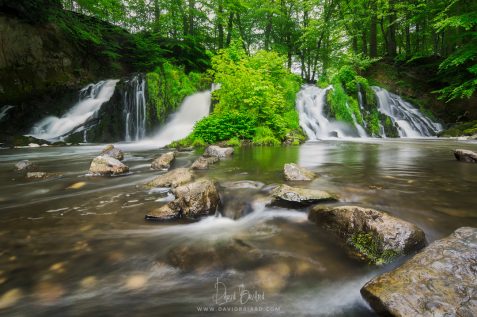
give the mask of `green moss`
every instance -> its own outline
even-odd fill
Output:
[[[274,137],[274,135],[273,131],[269,128],[265,126],[260,126],[262,127],[257,127],[256,130],[255,135],[253,139],[253,144],[256,145],[267,145],[274,146],[282,144],[279,140]]]
[[[359,253],[363,255],[373,263],[379,265],[385,264],[390,262],[400,254],[396,251],[392,250],[382,250],[378,238],[374,234],[370,233],[360,232],[361,233],[354,234],[348,241],[349,244],[356,249]]]
[[[233,146],[231,147],[241,146],[241,141],[236,137],[232,138],[230,140],[226,141],[227,146]]]
[[[469,136],[473,135],[477,133],[477,119],[476,121],[472,121],[464,123],[457,124],[444,131],[439,134],[439,136],[444,137],[454,137],[465,136]]]
[[[327,101],[330,107],[331,114],[337,119],[335,120],[351,123],[353,122],[352,114],[347,104],[348,102],[348,97],[345,91],[340,83],[336,83],[332,84],[334,89],[327,94]]]
[[[380,126],[379,113],[377,109],[373,109],[366,117],[367,127],[367,133],[374,137],[378,137],[380,134]]]

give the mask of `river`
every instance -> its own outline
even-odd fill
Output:
[[[461,226],[477,226],[476,196],[477,180],[477,164],[457,163],[451,150],[459,147],[477,151],[477,143],[448,140],[357,139],[313,142],[294,147],[248,147],[237,149],[235,155],[198,174],[206,174],[218,182],[223,202],[222,212],[228,216],[206,218],[198,222],[154,223],[144,221],[145,213],[171,197],[159,191],[148,190],[139,186],[160,172],[149,170],[151,160],[166,150],[155,150],[125,145],[125,162],[131,169],[130,175],[115,177],[93,177],[86,175],[90,161],[100,151],[101,146],[55,147],[0,150],[0,315],[17,316],[185,316],[208,315],[203,309],[216,309],[213,315],[282,316],[373,316],[372,312],[359,294],[360,287],[374,276],[395,266],[405,258],[386,266],[372,266],[350,256],[337,239],[307,220],[307,209],[295,210],[267,207],[261,201],[269,184],[283,183],[282,168],[285,163],[295,162],[318,173],[320,177],[306,186],[339,194],[341,203],[373,207],[414,223],[424,230],[429,242],[442,238]],[[13,171],[14,164],[23,158],[37,162],[42,171],[57,172],[63,176],[43,180],[27,180]],[[189,166],[200,153],[186,152],[179,154],[173,167]],[[233,181],[253,180],[252,186],[265,188],[233,188]]]

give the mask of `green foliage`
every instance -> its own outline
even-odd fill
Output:
[[[439,134],[439,136],[446,137],[473,136],[471,135],[477,134],[477,120],[475,121],[467,122],[465,123],[457,124],[444,131]]]
[[[367,128],[368,132],[371,136],[376,137],[380,135],[380,122],[378,110],[374,109],[366,116]]]
[[[349,239],[348,243],[356,249],[359,253],[363,255],[373,263],[379,265],[385,264],[390,262],[397,257],[399,253],[393,250],[382,250],[382,247],[380,246],[379,239],[375,234],[369,233],[362,232],[355,234]]]
[[[300,80],[289,72],[284,66],[285,60],[275,52],[258,51],[254,56],[248,56],[238,43],[234,43],[229,49],[223,50],[217,55],[212,58],[212,69],[210,73],[222,87],[212,93],[215,101],[213,114],[196,125],[194,129],[193,135],[202,137],[206,142],[212,143],[237,137],[241,139],[256,140],[258,144],[276,145],[285,139],[288,133],[299,128],[299,119],[295,109],[295,98],[300,86]],[[261,126],[256,134],[254,126]]]
[[[159,121],[163,121],[168,113],[178,107],[182,102],[185,97],[194,93],[201,88],[202,82],[202,77],[200,74],[192,72],[187,75],[182,67],[177,67],[167,62],[153,72],[147,73],[146,77],[147,79],[149,101],[155,106],[157,115]]]
[[[255,133],[256,118],[247,113],[231,112],[224,113],[214,113],[196,123],[191,137],[193,140],[199,138],[210,144],[225,140],[229,140],[234,138],[241,139],[252,139]]]
[[[241,146],[241,141],[236,137],[234,137],[232,138],[226,142],[226,145],[229,146],[236,147]]]
[[[353,123],[352,113],[348,105],[348,96],[340,83],[333,83],[333,90],[329,91],[327,95],[327,101],[330,107],[331,112],[338,121],[342,121],[350,123]]]

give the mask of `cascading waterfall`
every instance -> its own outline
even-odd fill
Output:
[[[197,93],[185,98],[180,107],[179,110],[171,115],[168,121],[158,132],[152,139],[141,141],[140,144],[148,146],[161,147],[186,137],[191,133],[196,122],[208,115],[210,111],[211,99],[211,90]]]
[[[6,105],[1,108],[0,109],[0,121],[7,115],[8,111],[12,109],[13,108],[15,107],[10,105]]]
[[[359,136],[362,137],[367,137],[365,130],[358,123],[355,116],[353,116],[354,122],[354,126],[353,127],[345,123],[330,119],[325,113],[326,101],[326,95],[329,90],[333,89],[332,86],[321,88],[311,85],[306,85],[297,95],[296,105],[299,115],[300,124],[310,140],[326,139],[330,138],[355,137]]]
[[[442,130],[442,125],[433,121],[424,115],[417,109],[397,95],[391,93],[380,87],[375,86],[371,88],[375,91],[378,101],[378,111],[389,117],[397,128],[400,137],[408,137],[410,138],[434,136],[438,132]]]
[[[123,111],[125,126],[125,140],[126,142],[142,140],[146,134],[146,80],[143,74],[137,74],[132,79],[125,82],[126,88],[123,103]]]
[[[118,80],[108,80],[104,81],[101,81],[95,84],[90,84],[80,90],[79,97],[79,102],[74,105],[70,110],[61,117],[50,116],[41,120],[33,126],[30,135],[40,139],[54,140],[59,139],[67,135],[73,131],[78,132],[82,131],[81,126],[96,114],[101,107],[101,105],[109,100],[113,94]]]
[[[335,120],[330,115],[329,108],[326,103],[326,93],[334,87],[321,88],[311,85],[305,85],[297,95],[296,106],[299,114],[300,124],[310,140],[337,138],[356,137],[365,138],[369,136],[366,130],[367,126],[366,122],[358,123],[357,119],[354,113],[350,111],[353,122],[352,124]],[[441,125],[433,121],[424,115],[417,109],[397,95],[390,93],[384,89],[379,87],[372,87],[378,99],[378,111],[382,114],[384,118],[391,120],[391,124],[396,128],[400,137],[405,137],[412,138],[433,136],[442,129]],[[362,93],[358,91],[358,98],[359,108],[364,119],[366,115],[365,102]],[[381,122],[379,123],[380,137],[386,138],[385,128]]]

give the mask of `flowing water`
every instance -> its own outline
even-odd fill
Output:
[[[108,101],[113,94],[118,80],[106,80],[94,84],[90,84],[82,89],[79,94],[79,102],[73,106],[70,110],[61,117],[50,116],[43,119],[34,125],[30,134],[35,137],[40,139],[55,140],[65,136],[70,133],[82,131],[83,127],[82,126],[86,121],[94,116],[99,110],[102,104]]]
[[[125,88],[123,103],[123,111],[125,126],[125,141],[129,142],[132,141],[137,141],[143,139],[146,135],[146,80],[144,75],[138,74],[131,79],[125,82],[126,90]]]
[[[130,175],[118,177],[89,177],[87,173],[90,161],[101,150],[100,146],[63,147],[5,150],[0,151],[0,315],[11,316],[186,316],[209,315],[197,310],[209,307],[231,311],[214,315],[287,316],[369,316],[373,314],[359,294],[360,287],[375,275],[392,268],[397,263],[382,267],[371,266],[351,257],[335,238],[307,220],[307,211],[267,207],[262,203],[269,184],[283,183],[282,170],[284,163],[295,162],[321,174],[317,180],[302,186],[327,190],[339,194],[343,203],[351,203],[383,210],[421,226],[430,242],[447,235],[460,226],[477,226],[475,191],[477,184],[477,165],[454,161],[452,150],[459,147],[477,151],[477,143],[444,140],[372,139],[351,141],[330,141],[311,142],[295,147],[256,147],[237,149],[234,157],[220,162],[207,171],[198,172],[216,180],[224,203],[219,211],[227,216],[206,218],[196,223],[148,223],[143,220],[144,214],[170,198],[162,190],[148,190],[138,186],[159,173],[149,169],[150,160],[166,150],[134,149],[127,152],[124,162],[132,168]],[[44,171],[62,174],[45,180],[27,180],[13,171],[13,164],[22,159],[34,160]],[[189,166],[200,153],[182,152],[172,167]],[[240,303],[240,297],[247,291],[252,294],[247,303]],[[249,314],[232,310],[249,309],[257,310]]]

